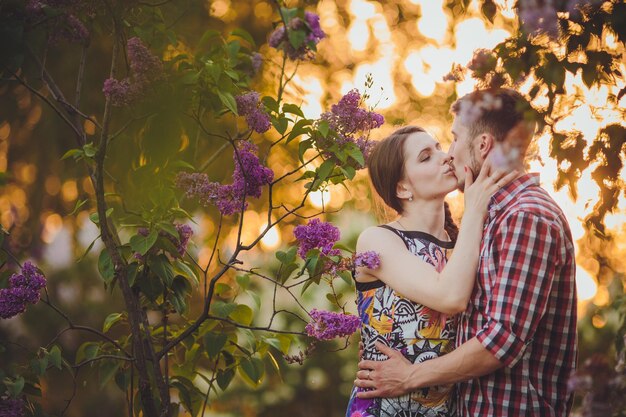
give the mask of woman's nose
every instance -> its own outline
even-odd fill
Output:
[[[450,155],[446,153],[443,153],[443,157],[442,164],[448,164],[452,162],[454,158]]]

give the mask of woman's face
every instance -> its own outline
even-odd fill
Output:
[[[414,199],[430,200],[434,198],[441,198],[457,188],[457,178],[450,164],[450,157],[441,148],[440,144],[426,132],[417,132],[408,136],[404,144],[404,175],[398,186],[399,192],[406,188]]]

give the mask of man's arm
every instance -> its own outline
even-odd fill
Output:
[[[394,359],[382,362],[375,362],[375,369],[370,361],[360,363],[360,368],[366,370],[358,373],[357,386],[377,389],[371,392],[361,393],[363,397],[380,396],[389,397],[409,392],[418,387],[461,381],[484,375],[504,366],[512,367],[521,359],[545,312],[558,261],[556,253],[559,243],[558,234],[548,222],[534,214],[519,212],[508,217],[501,225],[495,237],[495,242],[499,257],[497,275],[492,290],[486,323],[474,337],[452,352],[439,358],[413,365],[398,352],[390,352],[389,348],[383,346],[384,353]],[[371,378],[375,383],[365,381]],[[367,369],[374,369],[369,374]]]
[[[372,391],[361,391],[357,393],[358,398],[396,397],[423,387],[454,383],[478,377],[495,371],[504,365],[477,340],[473,338],[450,353],[437,358],[420,363],[412,364],[399,352],[378,342],[376,346],[379,351],[388,356],[389,360],[383,362],[363,360],[359,362],[359,369],[355,385],[359,387],[373,389]]]

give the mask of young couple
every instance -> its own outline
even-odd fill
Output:
[[[378,269],[358,268],[355,275],[359,316],[362,320],[362,357],[346,417],[552,416],[568,416],[571,404],[566,383],[576,364],[576,302],[574,248],[567,221],[556,203],[539,185],[539,174],[525,173],[523,159],[532,135],[522,112],[529,104],[519,93],[508,89],[476,91],[458,100],[451,108],[455,118],[452,128],[454,141],[446,155],[439,143],[417,126],[402,127],[376,145],[367,163],[373,186],[384,202],[400,214],[394,222],[365,230],[358,239],[357,252],[376,251],[382,260]],[[459,231],[453,223],[443,198],[457,188],[464,190],[466,206]],[[462,109],[484,99],[496,104],[471,121],[459,116]],[[496,164],[497,160],[510,162],[506,169]]]

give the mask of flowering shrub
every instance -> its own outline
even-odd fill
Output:
[[[127,51],[131,72],[131,77],[127,77],[121,80],[109,78],[104,81],[103,90],[104,95],[109,98],[114,106],[124,106],[129,104],[142,96],[150,85],[162,77],[162,65],[161,60],[149,51],[149,50],[138,37],[132,37],[127,42]]]
[[[261,108],[261,103],[258,101],[260,96],[258,92],[253,91],[235,97],[237,105],[238,115],[245,116],[246,121],[251,129],[259,133],[263,133],[270,129],[271,123],[269,114]]]
[[[360,253],[356,253],[353,258],[355,267],[365,267],[373,270],[378,268],[380,265],[380,260],[379,256],[376,252],[372,251],[368,251]]]
[[[305,259],[310,249],[319,249],[322,254],[328,256],[338,255],[339,251],[333,248],[334,244],[339,240],[340,236],[339,229],[330,223],[320,221],[316,218],[311,220],[305,225],[299,225],[294,230],[294,235],[299,243],[298,255],[302,258]]]
[[[319,16],[306,10],[303,17],[298,16],[298,9],[282,9],[282,13],[285,19],[284,25],[279,26],[269,37],[268,44],[272,47],[284,51],[287,57],[292,60],[303,60],[308,58],[312,58],[313,54],[316,50],[316,46],[325,36],[325,32],[320,28]]]
[[[24,312],[26,309],[27,304],[36,304],[40,298],[40,290],[46,286],[46,279],[39,269],[30,262],[26,262],[22,268],[21,273],[13,273],[9,279],[9,288],[0,289],[0,318],[5,319],[10,318]]]
[[[357,316],[314,309],[309,312],[312,320],[305,328],[308,335],[319,340],[328,340],[340,337],[348,336],[354,333],[360,326],[360,320]]]
[[[248,141],[243,141],[238,144],[233,156],[235,167],[231,184],[225,185],[215,182],[209,182],[207,174],[180,172],[176,179],[177,186],[185,191],[185,195],[189,198],[197,198],[205,205],[211,204],[216,205],[219,211],[224,215],[231,215],[247,207],[246,197],[260,198],[262,191],[262,187],[271,183],[274,177],[273,171],[269,168],[262,165],[256,153],[257,149],[256,145]]]

